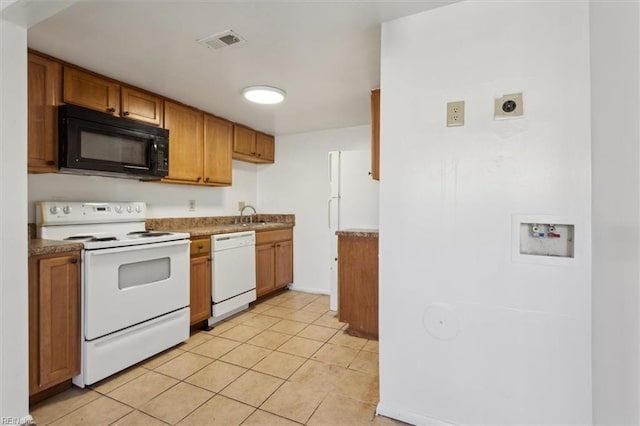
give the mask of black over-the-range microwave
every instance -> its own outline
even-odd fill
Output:
[[[59,157],[60,171],[83,174],[135,178],[143,180],[159,179],[167,175],[169,170],[169,130],[141,123],[73,105],[62,105],[58,109]]]

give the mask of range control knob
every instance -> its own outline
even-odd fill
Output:
[[[72,211],[72,210],[71,206],[67,205],[63,208],[63,212],[66,214],[70,214]]]
[[[123,209],[121,205],[117,205],[116,207],[115,205],[115,212],[119,214],[123,212]]]
[[[134,208],[130,205],[128,206],[127,207],[127,211],[128,213],[132,213],[133,209]]]
[[[141,213],[142,211],[142,207],[140,205],[136,205],[135,210],[137,213]]]
[[[60,212],[60,208],[54,205],[50,207],[49,211],[53,214],[58,214]]]

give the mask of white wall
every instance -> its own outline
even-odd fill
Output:
[[[26,30],[0,18],[0,203],[2,210],[0,217],[0,417],[22,418],[23,423],[28,413],[28,323],[27,296],[28,292],[27,263],[27,175],[26,171],[27,146],[26,142],[27,116],[27,76],[26,61],[27,37]]]
[[[473,1],[459,3],[382,25],[382,128],[380,202],[380,413],[414,423],[441,422],[463,424],[591,424],[591,351],[589,26],[587,2]],[[576,258],[556,264],[525,263],[512,256],[512,219],[518,215],[551,215],[576,224]],[[494,95],[524,91],[525,120],[493,121]],[[445,127],[447,101],[466,100],[465,127]]]
[[[590,7],[591,38],[592,114],[593,256],[593,367],[594,422],[601,425],[624,424],[640,424],[640,387],[639,295],[638,286],[640,282],[639,260],[640,198],[640,120],[639,62],[640,58],[640,8],[638,2],[611,1],[593,1]]]
[[[327,213],[328,191],[328,152],[340,150],[361,150],[370,151],[370,125],[300,134],[278,136],[276,142],[276,164],[259,167],[258,175],[258,201],[259,211],[292,213],[296,215],[296,224],[294,230],[294,284],[292,288],[304,291],[329,294],[329,238]]]
[[[198,187],[190,185],[180,185],[138,181],[127,179],[92,176],[82,176],[66,174],[30,174],[28,178],[29,197],[29,222],[35,222],[35,213],[34,202],[44,200],[93,201],[145,201],[148,206],[148,217],[191,217],[233,215],[238,215],[238,202],[243,201],[254,206],[257,200],[256,185],[257,165],[233,160],[233,183],[231,187]],[[196,208],[194,212],[189,211],[189,200],[196,200]],[[262,211],[266,213],[287,213],[279,211],[272,212]]]

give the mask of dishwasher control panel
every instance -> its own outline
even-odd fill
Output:
[[[255,231],[241,231],[243,232],[238,232],[222,234],[216,234],[211,236],[212,252],[247,246],[255,246]]]

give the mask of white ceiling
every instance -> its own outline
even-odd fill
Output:
[[[262,131],[278,135],[369,124],[369,92],[380,85],[380,23],[448,4],[455,0],[430,1],[288,0],[165,1],[151,0],[121,1],[87,1],[78,2],[27,30],[29,47],[122,81],[163,95]],[[242,98],[241,90],[248,85],[271,85],[285,90],[288,96],[283,104],[272,106],[251,104]],[[212,50],[198,44],[196,40],[231,28],[246,39],[248,43],[221,50]]]

